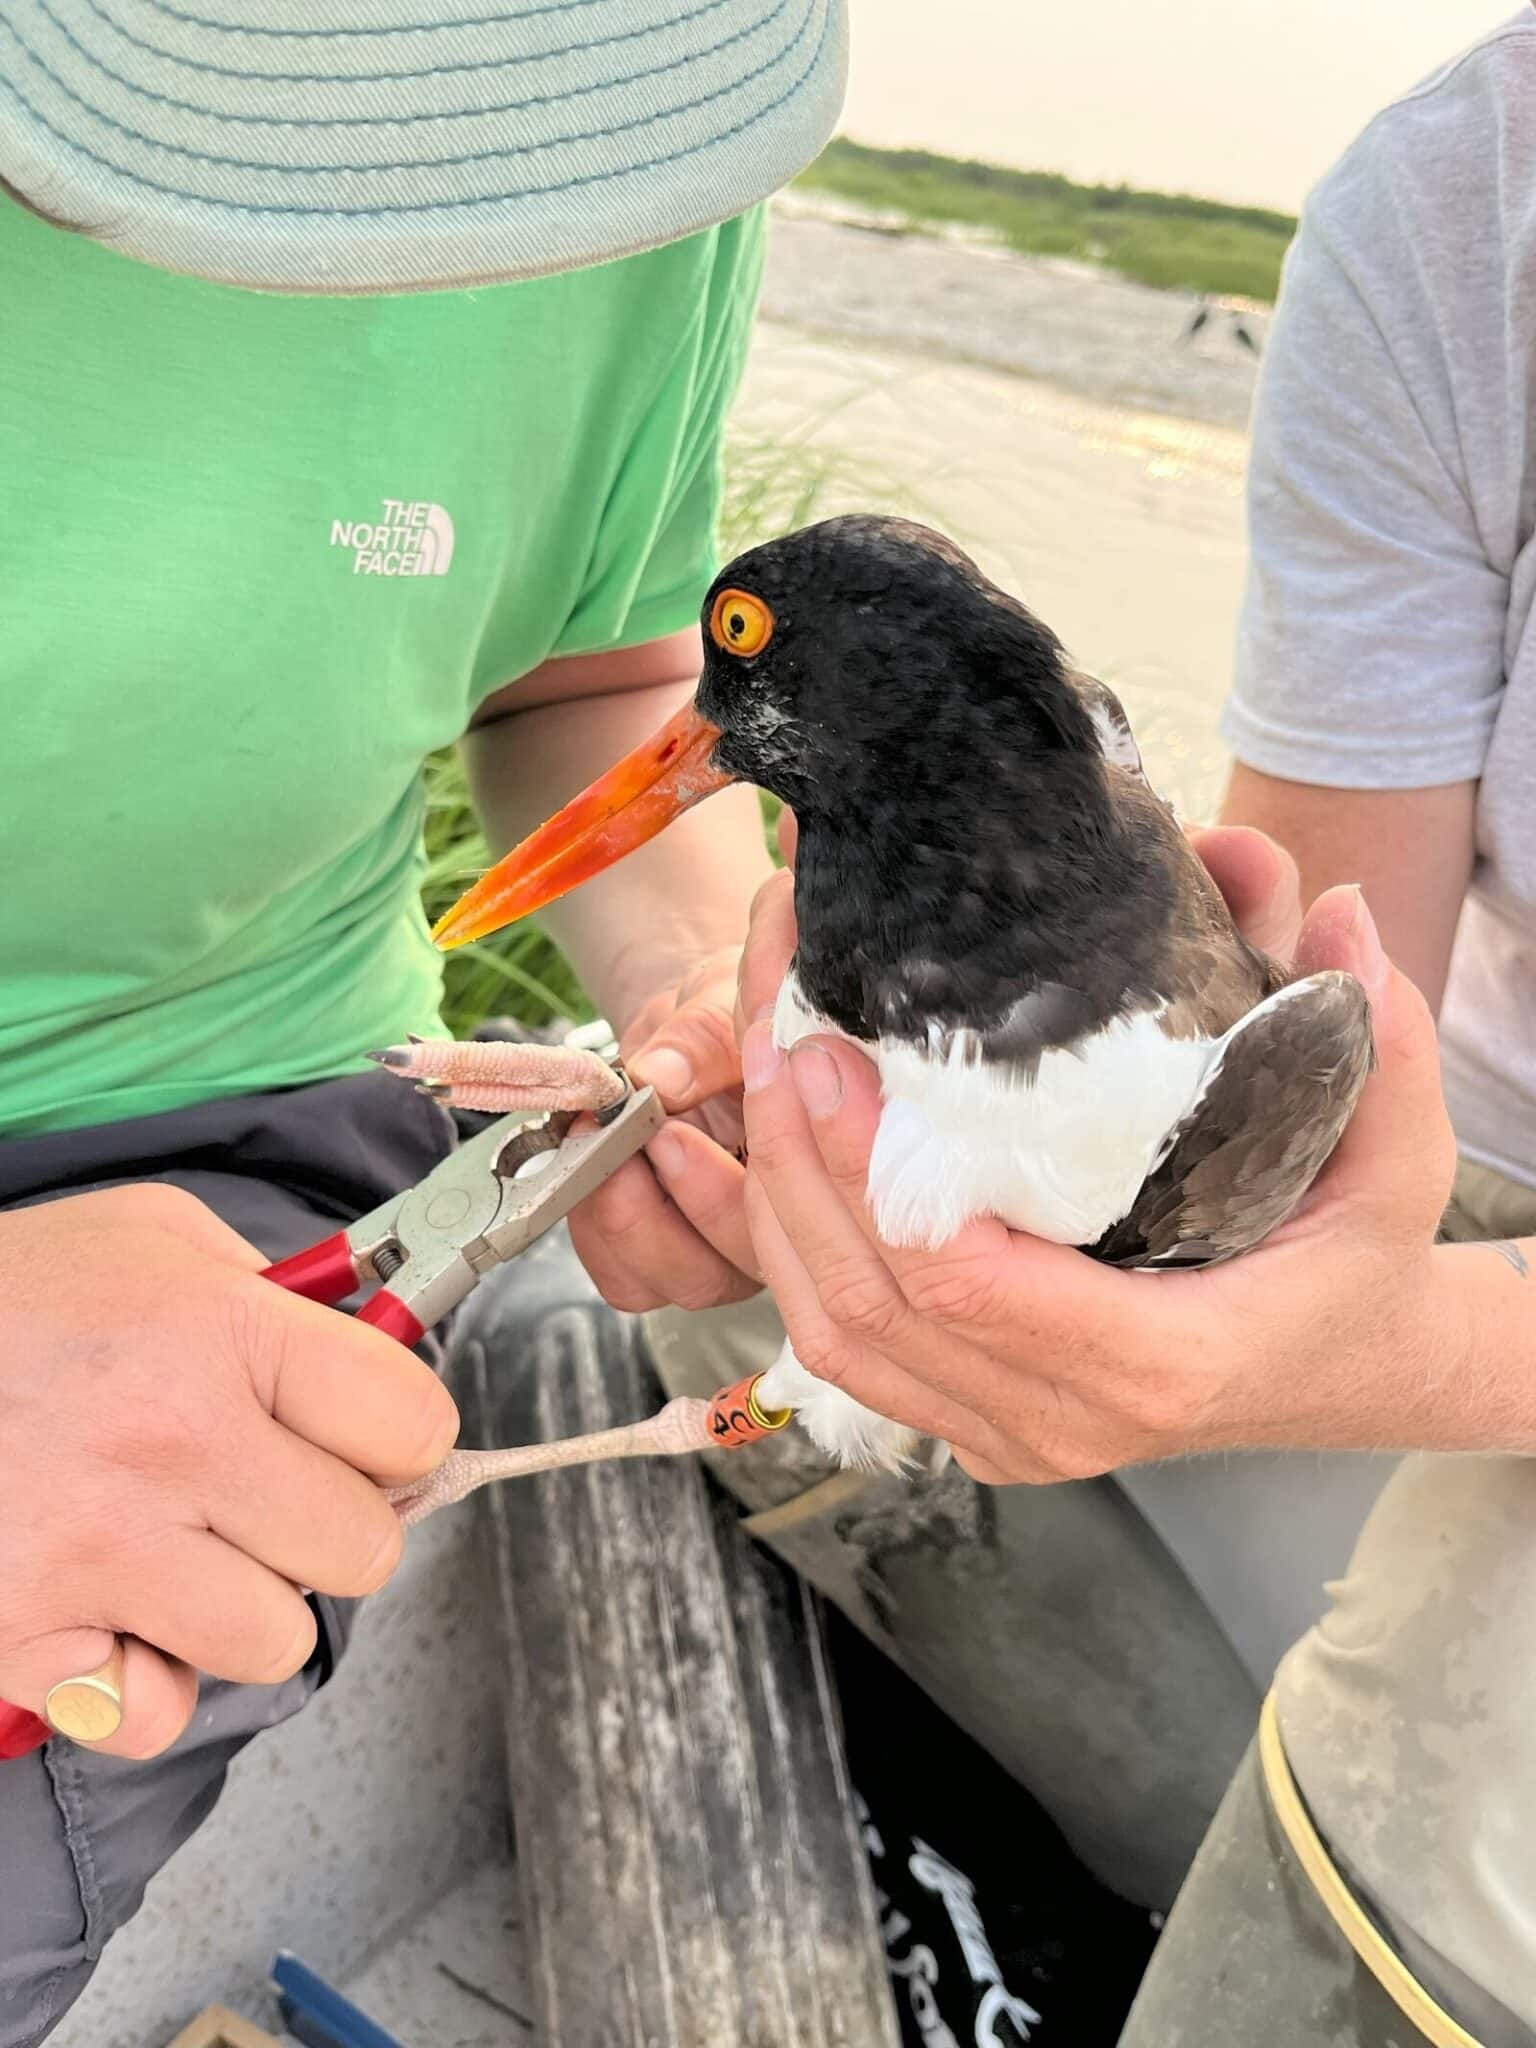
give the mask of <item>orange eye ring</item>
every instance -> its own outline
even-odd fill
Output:
[[[714,644],[725,651],[745,658],[760,652],[772,636],[774,621],[770,608],[759,599],[741,590],[727,589],[718,594],[711,611],[709,631]]]

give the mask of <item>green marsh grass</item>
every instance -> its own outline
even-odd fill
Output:
[[[1272,302],[1277,293],[1280,264],[1297,224],[1291,215],[1185,195],[1143,191],[1127,186],[1083,185],[1057,173],[1023,171],[914,150],[878,149],[837,137],[796,183],[805,190],[820,191],[887,218],[896,232],[962,226],[983,230],[1003,244],[1026,254],[1063,256],[1104,266],[1145,285]]]

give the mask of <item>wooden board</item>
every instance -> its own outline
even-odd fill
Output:
[[[508,1662],[508,1764],[542,2048],[899,2048],[867,1861],[859,1839],[817,1613],[802,1584],[738,1530],[738,1514],[690,1459],[609,1464],[512,1483],[488,1493]],[[460,1339],[460,1379],[479,1442],[517,1442],[594,1430],[651,1413],[661,1400],[628,1322],[589,1306],[552,1306],[532,1330],[510,1291],[486,1288]]]

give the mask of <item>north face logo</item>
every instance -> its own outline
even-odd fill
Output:
[[[330,545],[353,551],[353,574],[395,576],[443,575],[448,572],[454,549],[454,527],[450,516],[442,506],[424,501],[409,502],[384,499],[378,522],[332,520]]]

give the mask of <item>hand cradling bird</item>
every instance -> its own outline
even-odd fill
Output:
[[[866,1190],[876,1230],[888,1244],[936,1247],[983,1214],[1121,1266],[1164,1270],[1204,1265],[1247,1252],[1292,1213],[1335,1147],[1372,1065],[1368,1004],[1359,983],[1340,971],[1296,977],[1246,943],[1168,806],[1149,788],[1123,708],[1107,687],[1073,668],[1054,633],[941,535],[901,519],[843,516],[745,552],[718,577],[704,604],[705,661],[694,701],[500,862],[442,918],[433,936],[446,948],[483,936],[567,893],[729,782],[754,782],[792,806],[800,828],[794,882],[799,947],[778,999],[773,1028],[781,1049],[812,1032],[844,1035],[877,1062],[885,1101]],[[806,1372],[787,1348],[759,1386],[764,1403],[793,1408],[818,1444],[847,1463],[900,1464],[914,1437]]]

